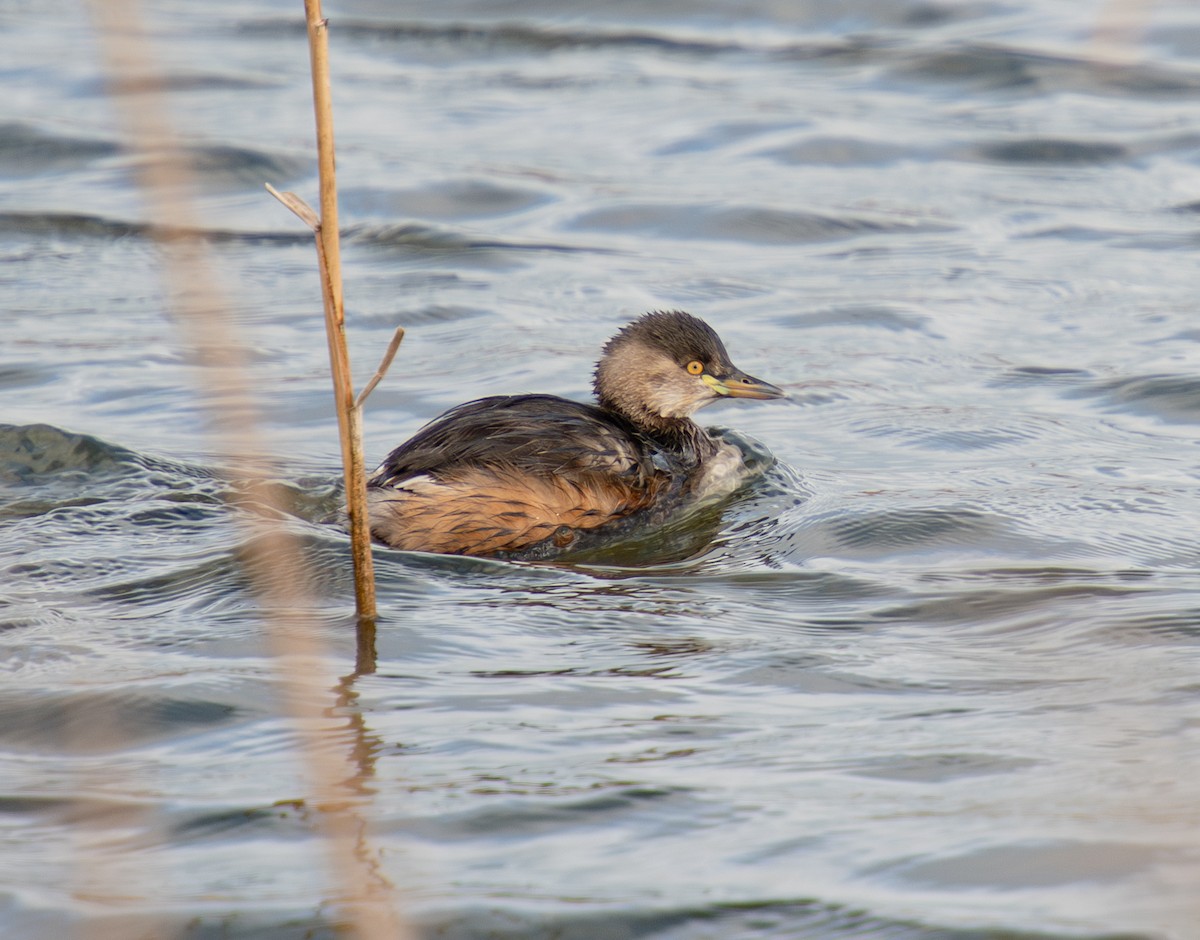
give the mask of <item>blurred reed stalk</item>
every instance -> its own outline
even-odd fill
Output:
[[[1093,59],[1104,65],[1127,66],[1137,61],[1141,54],[1141,45],[1150,22],[1154,0],[1107,0],[1098,13],[1095,27],[1092,32],[1090,53]]]
[[[339,684],[323,650],[308,594],[309,574],[298,540],[287,527],[288,514],[269,485],[270,471],[252,391],[254,384],[244,346],[237,341],[228,304],[218,286],[219,272],[201,235],[191,194],[194,181],[188,158],[171,129],[163,74],[154,61],[136,0],[89,0],[105,68],[139,186],[145,198],[161,250],[169,309],[195,354],[197,379],[208,411],[214,445],[234,482],[235,516],[244,529],[245,571],[257,594],[285,708],[295,730],[310,793],[306,804],[313,813],[336,887],[332,895],[348,933],[364,940],[396,940],[413,936],[396,913],[392,886],[380,871],[378,851],[371,846],[363,812],[370,807],[360,768],[352,751],[354,730],[339,710]],[[88,800],[105,796],[114,786],[83,781],[80,800],[82,822],[91,835],[82,848],[104,842],[105,819],[85,812]],[[147,886],[120,882],[106,899],[110,907],[135,901],[160,909],[160,889]],[[81,859],[94,881],[103,883],[112,860],[96,852]],[[119,757],[121,730],[112,723],[103,743]],[[147,781],[126,781],[125,791],[138,792],[150,787]],[[144,924],[126,935],[146,935]],[[99,924],[90,933],[100,935],[104,928]]]

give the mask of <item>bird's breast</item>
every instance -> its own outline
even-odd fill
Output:
[[[702,464],[692,482],[691,490],[695,499],[705,501],[718,500],[732,493],[742,486],[752,473],[745,463],[741,449],[725,441],[719,441],[716,453]]]

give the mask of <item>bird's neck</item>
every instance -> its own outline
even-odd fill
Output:
[[[694,465],[701,464],[716,453],[717,447],[710,434],[689,417],[665,417],[643,408],[631,409],[605,396],[599,396],[600,407],[619,415],[632,425],[640,434],[660,447],[677,455],[685,464]]]

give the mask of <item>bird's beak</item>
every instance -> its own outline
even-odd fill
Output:
[[[701,380],[717,394],[723,397],[745,398],[766,400],[783,398],[787,396],[783,390],[769,383],[748,375],[736,369],[726,375],[719,377],[706,373],[702,374]]]

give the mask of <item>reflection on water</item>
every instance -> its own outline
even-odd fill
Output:
[[[777,407],[704,412],[757,454],[764,473],[727,502],[566,566],[376,552],[381,606],[373,660],[355,637],[347,544],[337,525],[336,449],[310,237],[261,193],[262,182],[314,193],[306,48],[298,10],[282,0],[225,0],[203,14],[166,0],[151,11],[177,117],[200,182],[201,230],[225,273],[251,353],[277,461],[269,487],[309,558],[313,614],[340,666],[328,717],[374,808],[380,869],[413,919],[441,937],[1190,938],[1196,921],[1196,656],[1200,609],[1196,423],[1200,412],[1194,272],[1200,13],[1187,3],[1150,5],[1135,56],[1112,63],[1092,56],[1098,10],[1031,0],[1014,5],[838,2],[610,6],[349,3],[331,14],[351,352],[364,373],[400,322],[410,335],[367,417],[368,452],[377,458],[447,406],[485,394],[536,391],[586,398],[595,354],[619,324],[652,307],[691,309],[792,395]],[[0,934],[57,937],[74,924],[129,937],[150,924],[191,937],[321,937],[337,930],[315,822],[245,571],[254,547],[232,521],[229,497],[245,488],[216,465],[180,337],[163,314],[157,220],[136,196],[84,22],[52,4],[7,14],[9,106],[0,145],[0,275],[8,287],[0,365],[0,663]],[[87,740],[80,717],[122,728],[120,747]]]

